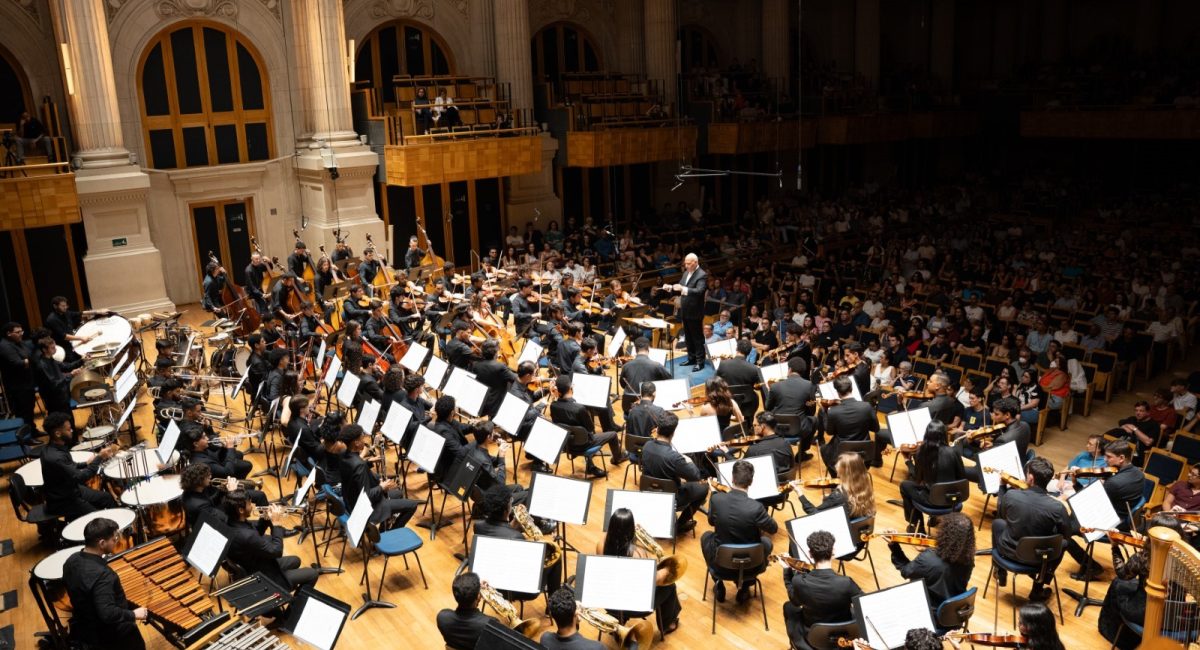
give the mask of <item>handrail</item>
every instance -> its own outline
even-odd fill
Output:
[[[31,170],[67,168],[67,173],[70,173],[69,163],[64,161],[63,162],[41,163],[10,166],[0,166],[0,174],[11,172],[23,172]]]

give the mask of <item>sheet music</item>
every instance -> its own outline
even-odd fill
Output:
[[[675,494],[668,492],[646,492],[609,489],[606,498],[606,508],[603,529],[607,530],[609,520],[612,513],[621,508],[625,508],[631,511],[637,524],[641,525],[651,536],[660,539],[672,539],[674,535],[674,524],[676,516],[675,505]]]
[[[292,634],[296,637],[320,650],[332,650],[345,620],[346,614],[316,598],[310,597],[305,600],[299,619]]]
[[[177,447],[181,431],[174,420],[170,420],[167,426],[163,436],[156,450],[158,457],[163,464],[167,464],[172,454]]]
[[[128,354],[122,354],[114,363],[111,369],[110,369],[108,377],[111,378],[115,377],[118,372],[123,368],[128,359]]]
[[[324,367],[325,357],[325,353],[327,348],[327,344],[323,337],[321,338],[317,356],[314,358],[318,373]]]
[[[321,471],[319,466],[312,468],[300,488],[296,490],[293,500],[293,507],[299,507],[307,497],[308,493],[314,484],[318,472]]]
[[[760,367],[760,372],[764,381],[767,382],[786,379],[788,375],[789,371],[787,363],[778,363]]]
[[[357,420],[357,424],[362,427],[368,435],[374,432],[375,426],[377,423],[379,413],[381,409],[381,404],[372,399],[366,401],[362,407]]]
[[[520,593],[538,593],[540,585],[546,544],[539,542],[505,539],[483,535],[476,535],[471,550],[471,570],[495,589],[512,591]]]
[[[531,515],[571,524],[586,525],[592,486],[592,482],[561,477],[543,473],[534,473],[531,486],[531,494],[528,510]]]
[[[669,354],[669,351],[661,348],[650,348],[648,351],[648,357],[655,362],[665,366],[667,362]]]
[[[400,444],[402,438],[406,432],[410,422],[414,416],[413,412],[403,405],[395,402],[393,402],[390,406],[380,430],[388,440],[395,444]]]
[[[618,327],[605,349],[605,355],[609,357],[614,357],[618,356],[624,343],[626,340],[627,336],[623,328]]]
[[[247,368],[242,374],[239,380],[235,386],[231,394],[231,398],[237,398],[241,392],[246,381],[247,381],[249,370],[249,365]]]
[[[347,529],[350,543],[353,548],[357,548],[365,530],[365,528],[373,511],[373,507],[365,489],[362,489],[353,509],[347,521]]]
[[[415,372],[419,372],[421,367],[430,353],[429,349],[418,343],[413,342],[403,356],[400,361],[401,366],[410,371]]]
[[[344,376],[336,394],[337,400],[343,405],[349,407],[353,402],[362,379],[354,373],[347,371]]]
[[[1000,473],[983,471],[988,468],[1001,470],[1016,478],[1023,480],[1025,476],[1023,463],[1019,455],[1016,440],[978,452],[977,463],[981,471],[986,494],[998,494],[1001,484]]]
[[[525,361],[530,361],[537,365],[540,358],[543,352],[543,347],[538,343],[531,339],[527,339],[517,360],[518,365]]]
[[[476,417],[480,415],[482,405],[487,393],[487,387],[475,379],[466,371],[460,368],[454,368],[446,385],[443,394],[455,397],[457,407],[472,416]]]
[[[114,401],[119,403],[124,401],[129,394],[137,386],[137,379],[136,364],[130,364],[124,373],[121,374],[116,383],[114,393]]]
[[[850,529],[846,512],[843,508],[832,508],[788,521],[788,529],[798,548],[799,559],[810,562],[811,558],[808,554],[807,539],[810,534],[819,531],[826,531],[833,535],[835,540],[833,552],[834,557],[840,557],[855,552],[856,547]]]
[[[819,397],[822,399],[840,399],[835,388],[832,381],[819,384],[818,387],[820,393]],[[852,391],[851,396],[862,402],[862,397],[860,393],[856,382],[851,380]]]
[[[916,580],[908,583],[855,597],[857,602],[856,615],[860,623],[860,630],[872,648],[904,648],[908,630],[921,628],[935,631],[924,581]]]
[[[539,416],[535,421],[528,436],[524,449],[526,453],[552,465],[557,463],[568,433],[566,429],[551,422]]]
[[[688,379],[672,379],[670,380],[660,380],[652,382],[656,388],[654,404],[668,410],[676,410],[687,408],[686,401],[690,398]],[[682,406],[674,406],[681,402],[686,402]]]
[[[727,356],[732,358],[736,351],[736,339],[723,339],[714,343],[705,343],[706,353],[711,360],[718,361],[713,357],[722,356]]]
[[[932,419],[928,406],[908,411],[900,411],[886,415],[889,429],[892,434],[894,445],[898,448],[904,445],[919,444],[923,441],[926,428]]]
[[[137,404],[137,400],[131,400],[122,414],[114,427],[114,432],[119,431],[133,411]]]
[[[776,497],[779,493],[774,461],[774,457],[770,455],[747,457],[742,459],[752,464],[755,470],[752,482],[747,491],[748,496],[753,499],[760,499]],[[732,479],[733,465],[738,461],[727,461],[718,464],[719,475],[723,483],[732,486]]]
[[[669,327],[669,323],[664,319],[653,317],[641,317],[636,319],[631,319],[631,322],[635,322],[643,327],[651,329],[665,329]]]
[[[185,559],[190,564],[206,576],[212,576],[216,570],[225,549],[229,542],[228,538],[211,525],[208,521],[204,521],[196,535]]]
[[[530,405],[517,396],[511,393],[506,393],[500,407],[492,421],[497,426],[506,432],[515,435]]]
[[[672,446],[682,454],[706,452],[710,447],[721,443],[721,432],[718,420],[716,415],[680,419],[672,440]]]
[[[427,472],[432,472],[436,469],[446,441],[443,437],[423,425],[419,425],[408,453],[408,458]]]
[[[338,374],[341,370],[341,359],[335,355],[331,357],[323,379],[323,382],[328,389],[331,390],[336,382]]]
[[[424,376],[429,387],[434,390],[440,390],[447,373],[449,366],[444,360],[432,354],[429,359]]]
[[[584,606],[635,612],[648,612],[653,610],[656,564],[655,559],[592,555],[580,555],[578,571],[579,583],[579,600]]]
[[[611,377],[604,375],[593,375],[578,373],[572,373],[572,381],[573,395],[576,401],[586,406],[598,408],[607,408],[611,384]]]
[[[1120,525],[1121,520],[1103,487],[1103,481],[1094,481],[1068,498],[1072,513],[1081,527],[1097,529],[1083,536],[1088,542],[1093,542],[1105,536],[1107,530],[1114,529]]]

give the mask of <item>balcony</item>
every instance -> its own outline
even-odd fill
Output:
[[[805,148],[811,148],[816,144],[817,124],[816,119],[805,119],[802,123],[795,115],[771,121],[712,123],[707,126],[707,154],[745,154],[776,151],[777,149],[794,150],[798,141]],[[803,133],[798,133],[802,127]]]
[[[405,145],[389,145],[385,146],[384,163],[386,181],[388,185],[413,186],[529,174],[540,172],[542,168],[542,157],[540,137],[536,135],[536,129],[510,129],[501,134],[490,134],[486,137],[468,132],[461,135],[451,134],[414,141],[410,136]]]
[[[1192,109],[1156,108],[1131,107],[1099,107],[1045,111],[1023,111],[1020,118],[1020,132],[1023,137],[1101,139],[1200,139],[1200,111]]]
[[[17,230],[75,223],[81,221],[75,179],[67,163],[44,163],[0,168],[0,230]]]
[[[848,145],[901,141],[905,140],[962,137],[972,135],[978,131],[978,115],[972,112],[962,111],[940,111],[915,113],[860,115],[830,115],[820,117],[817,129],[817,141],[821,144]]]

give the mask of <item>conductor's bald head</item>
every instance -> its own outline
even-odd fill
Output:
[[[685,269],[689,272],[693,272],[699,265],[699,259],[697,255],[693,253],[690,253],[685,256],[684,261]]]

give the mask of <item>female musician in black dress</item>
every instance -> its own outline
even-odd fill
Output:
[[[955,449],[947,444],[947,429],[944,423],[934,419],[927,426],[923,442],[916,452],[911,480],[904,480],[900,486],[905,518],[908,523],[908,532],[915,532],[918,512],[913,503],[928,504],[930,486],[936,483],[959,480],[966,477],[962,459]]]
[[[639,558],[652,558],[656,557],[637,543],[635,531],[636,523],[632,512],[625,508],[618,508],[610,517],[608,529],[603,539],[597,543],[596,552],[602,555]],[[659,567],[656,574],[656,587],[654,599],[655,611],[666,635],[678,629],[681,606],[674,583],[667,583],[670,578],[668,569]]]
[[[922,550],[915,559],[909,560],[898,542],[889,544],[893,564],[906,580],[924,579],[931,609],[936,614],[937,608],[945,601],[966,591],[975,563],[975,529],[969,518],[961,513],[952,513],[940,517],[935,533],[936,547]]]

